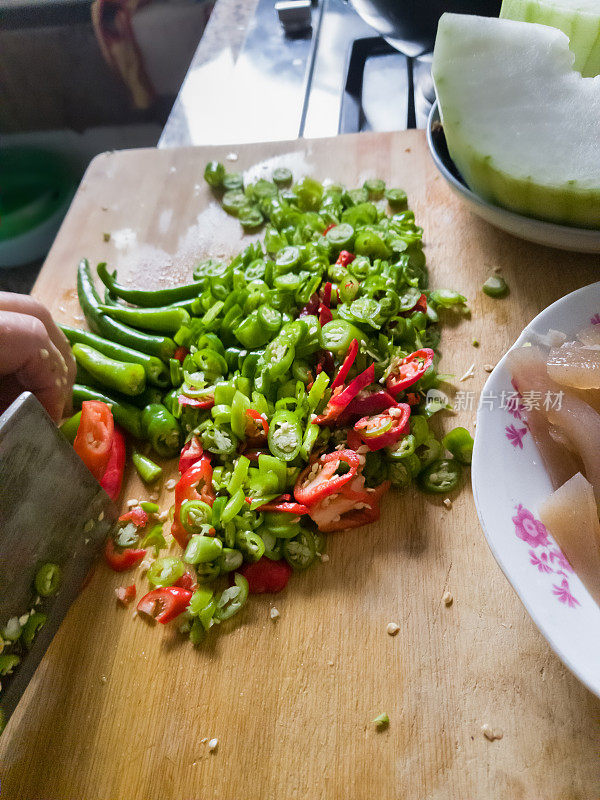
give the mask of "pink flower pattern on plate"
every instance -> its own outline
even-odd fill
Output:
[[[569,585],[567,579],[563,578],[560,585],[553,584],[553,594],[558,597],[558,600],[572,608],[580,605],[579,601],[571,594]]]
[[[525,427],[517,429],[513,423],[505,428],[507,438],[514,447],[518,447],[523,450],[523,438],[526,434],[528,429]]]
[[[559,602],[570,608],[575,608],[581,604],[572,593],[567,578],[567,573],[572,573],[573,569],[562,552],[551,540],[547,530],[541,521],[536,519],[531,512],[520,503],[516,508],[516,514],[512,519],[517,537],[529,546],[528,552],[530,564],[536,567],[539,573],[562,577],[560,584],[552,583],[552,592]]]
[[[547,530],[541,521],[535,519],[534,515],[530,511],[519,504],[517,507],[517,515],[511,519],[515,526],[516,536],[535,548],[540,545],[547,548],[550,544],[549,535]]]

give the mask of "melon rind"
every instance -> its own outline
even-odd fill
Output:
[[[500,16],[507,19],[542,24],[560,29],[567,35],[570,41],[570,48],[575,56],[574,68],[585,77],[592,77],[600,74],[600,3],[595,0],[503,0]]]
[[[469,187],[485,200],[531,217],[585,228],[600,228],[600,77],[584,78],[572,68],[573,58],[566,35],[555,28],[510,20],[446,13],[440,20],[434,53],[432,71],[449,153]]]

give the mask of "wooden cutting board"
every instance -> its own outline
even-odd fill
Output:
[[[377,799],[384,800],[596,800],[600,795],[600,704],[558,661],[527,615],[488,550],[467,485],[448,511],[439,501],[411,491],[387,496],[379,524],[329,538],[329,560],[294,578],[283,595],[254,598],[237,621],[195,650],[169,627],[151,626],[115,604],[114,588],[130,581],[101,565],[68,616],[0,742],[1,800],[293,800]],[[441,370],[461,376],[474,362],[475,376],[458,387],[478,395],[487,376],[483,365],[494,364],[536,313],[559,297],[598,278],[598,259],[546,249],[504,235],[471,215],[449,191],[430,160],[422,131],[235,147],[239,160],[226,160],[230,147],[102,154],[91,165],[33,291],[65,323],[82,323],[74,289],[76,264],[82,255],[118,267],[121,278],[152,287],[181,280],[200,257],[232,255],[240,246],[239,225],[220,210],[201,179],[206,161],[220,158],[232,171],[263,162],[268,171],[278,163],[357,186],[373,175],[405,188],[425,237],[432,286],[458,288],[468,296],[473,318],[445,328]],[[479,287],[495,266],[501,268],[512,290],[502,302],[485,297]],[[390,717],[389,730],[376,733],[370,721],[384,710]],[[148,497],[132,475],[122,497]],[[504,734],[491,743],[480,732],[484,723]],[[472,428],[475,410],[461,413],[456,421]],[[173,496],[163,485],[159,502],[167,509]],[[390,620],[401,625],[395,638],[385,632]],[[218,737],[218,749],[210,754],[205,740]],[[275,623],[268,616],[272,605],[282,614]],[[448,590],[455,600],[448,608],[441,599]],[[138,597],[148,585],[138,576]]]

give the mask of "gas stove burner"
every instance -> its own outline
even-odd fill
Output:
[[[409,57],[395,49],[381,36],[354,39],[351,45],[346,71],[346,80],[342,97],[339,126],[339,133],[370,131],[388,131],[419,127],[424,127],[432,104],[436,97],[430,72],[431,54],[425,54],[416,58]]]

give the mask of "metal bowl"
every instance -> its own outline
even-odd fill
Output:
[[[498,16],[502,0],[350,0],[351,4],[363,19],[380,33],[396,48],[407,55],[413,57],[433,49],[439,19],[444,12],[449,12],[487,16]]]
[[[430,111],[426,132],[428,145],[435,164],[453,192],[465,202],[471,211],[496,227],[521,239],[563,250],[590,253],[600,253],[600,230],[584,229],[545,221],[525,216],[493,204],[483,199],[469,189],[456,167],[449,154],[443,129],[440,118],[437,100]]]

